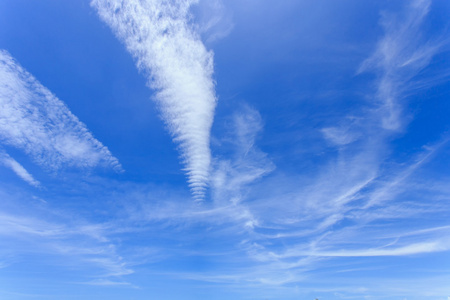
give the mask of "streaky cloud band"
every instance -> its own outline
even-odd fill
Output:
[[[40,185],[39,181],[35,180],[33,176],[19,163],[9,155],[0,148],[0,164],[6,167],[11,169],[14,173],[26,182],[31,185],[35,187],[39,187]]]
[[[0,49],[0,142],[15,147],[24,151],[38,164],[50,170],[56,170],[64,166],[81,167],[93,167],[100,164],[105,164],[120,172],[122,168],[118,161],[102,143],[95,139],[84,124],[70,111],[68,107],[15,61],[7,51]]]
[[[206,188],[208,184],[211,158],[210,149],[210,130],[212,125],[216,103],[215,86],[213,78],[213,53],[207,50],[202,42],[198,33],[190,23],[189,8],[198,1],[168,1],[156,0],[148,1],[126,0],[94,0],[90,3],[96,8],[101,19],[110,26],[120,40],[126,45],[127,49],[136,60],[138,68],[146,72],[149,85],[156,90],[156,100],[160,106],[163,118],[174,140],[178,144],[188,180],[194,199],[199,200],[203,199]]]

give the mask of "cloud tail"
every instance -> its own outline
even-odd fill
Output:
[[[137,61],[137,66],[147,74],[149,84],[156,92],[155,100],[159,103],[163,118],[174,140],[178,145],[188,178],[188,182],[195,199],[202,199],[208,182],[211,157],[210,150],[210,130],[212,125],[216,103],[215,86],[213,78],[213,54],[205,48],[197,32],[190,23],[189,8],[198,1],[172,1],[154,0],[150,1],[126,0],[93,0],[92,4],[98,11],[100,18],[109,25],[121,41],[126,45],[127,49]]]

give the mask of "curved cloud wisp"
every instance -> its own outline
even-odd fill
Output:
[[[180,150],[190,186],[195,199],[199,200],[203,198],[208,180],[211,157],[209,145],[210,141],[210,130],[212,125],[216,100],[213,73],[213,53],[207,50],[201,41],[200,36],[190,24],[189,7],[198,1],[166,1],[158,0],[148,1],[126,0],[94,0],[90,3],[98,10],[100,18],[109,25],[121,41],[126,45],[127,49],[137,61],[137,66],[148,74],[149,85],[156,90],[156,99],[161,109],[163,118]]]
[[[403,121],[401,99],[404,98],[405,91],[411,88],[410,83],[411,79],[428,66],[432,58],[440,50],[441,44],[431,40],[425,41],[421,39],[422,33],[421,27],[430,9],[431,0],[416,0],[409,3],[405,11],[405,15],[404,19],[394,15],[387,15],[383,18],[382,23],[385,33],[383,37],[378,43],[376,50],[370,57],[363,62],[358,72],[375,71],[379,77],[377,85],[376,98],[379,102],[381,106],[380,111],[382,115],[382,128],[386,130],[397,131],[402,129],[405,125]]]

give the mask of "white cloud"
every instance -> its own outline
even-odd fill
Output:
[[[334,144],[340,146],[352,143],[353,142],[359,137],[357,133],[351,131],[350,128],[340,127],[326,127],[328,128],[323,128],[321,131],[325,138]]]
[[[94,267],[95,273],[99,273],[101,278],[113,276],[121,276],[133,273],[129,265],[117,252],[117,247],[111,242],[107,236],[109,227],[101,224],[90,224],[83,220],[77,220],[73,221],[75,217],[69,213],[64,213],[64,219],[57,221],[51,221],[43,220],[57,217],[57,213],[51,213],[44,211],[44,215],[39,216],[43,211],[39,209],[35,209],[32,216],[24,214],[15,214],[0,210],[0,235],[3,242],[9,246],[3,250],[13,251],[14,255],[18,257],[27,253],[44,254],[54,254],[62,258],[60,265],[74,263],[90,268]],[[70,257],[69,262],[65,257]]]
[[[2,164],[6,167],[10,168],[14,173],[22,179],[31,185],[36,187],[40,186],[40,183],[36,180],[33,177],[25,168],[14,159],[0,149],[0,164]]]
[[[227,9],[221,0],[200,0],[197,7],[196,19],[199,25],[199,31],[205,39],[208,44],[215,41],[226,37],[232,30],[234,26],[232,19],[231,13]]]
[[[84,284],[98,286],[127,286],[134,287],[134,286],[127,282],[119,281],[113,281],[106,279],[97,279],[92,281],[81,283]]]
[[[396,195],[396,189],[407,179],[412,175],[421,167],[429,161],[444,145],[448,143],[448,138],[444,138],[435,145],[424,146],[425,151],[418,154],[414,161],[403,170],[399,172],[396,176],[390,178],[366,195],[367,203],[364,207],[364,210],[372,206],[376,205],[380,205],[383,201],[393,199]]]
[[[125,44],[128,50],[137,61],[137,66],[148,74],[149,85],[156,90],[156,99],[162,111],[162,115],[174,140],[178,144],[188,177],[189,184],[196,199],[202,199],[208,182],[211,157],[209,145],[210,141],[210,130],[212,125],[216,100],[213,76],[213,54],[205,48],[198,34],[190,23],[189,8],[198,1],[164,1],[160,0],[150,1],[126,0],[93,0],[92,5],[97,9],[101,19],[107,23]]]
[[[434,43],[430,41],[423,41],[421,38],[421,26],[429,11],[431,0],[416,0],[411,2],[403,14],[395,15],[385,14],[382,22],[385,32],[385,34],[379,42],[375,51],[360,67],[359,72],[373,70],[379,74],[377,86],[376,98],[380,105],[380,112],[382,115],[382,128],[389,130],[400,130],[404,124],[402,113],[402,105],[401,101],[411,79],[427,66],[440,47],[439,43]]]
[[[234,114],[231,129],[232,131],[229,139],[234,149],[234,156],[231,160],[217,159],[214,164],[214,171],[212,177],[212,189],[214,201],[218,204],[225,205],[232,203],[236,204],[240,202],[246,187],[274,170],[275,166],[267,157],[267,155],[255,146],[255,139],[262,129],[262,122],[261,117],[257,111],[248,107],[243,107],[240,111]]]
[[[427,242],[419,243],[408,245],[401,247],[385,249],[374,249],[352,250],[323,251],[313,252],[307,253],[307,255],[315,256],[334,257],[358,257],[381,256],[401,256],[419,254],[435,252],[443,251],[447,251],[450,249],[449,245],[440,241],[435,241],[431,242]]]
[[[118,171],[122,169],[117,159],[112,156],[108,149],[95,139],[83,123],[79,121],[77,117],[72,114],[65,104],[53,95],[48,89],[43,86],[29,73],[25,70],[4,50],[0,50],[0,142],[10,145],[23,150],[41,165],[52,170],[57,169],[65,165],[79,167],[92,167],[104,162]],[[28,178],[20,167],[13,163],[16,171]]]

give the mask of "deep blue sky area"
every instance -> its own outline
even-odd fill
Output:
[[[450,155],[450,82],[450,2],[442,0],[379,1],[129,0],[56,1],[4,0],[0,2],[0,298],[14,300],[41,299],[230,300],[325,299],[448,300],[450,296]]]

